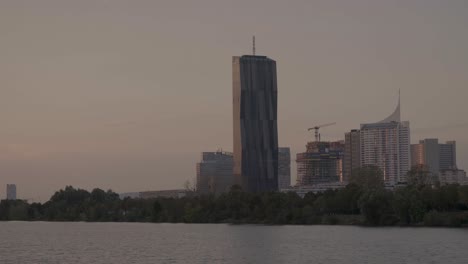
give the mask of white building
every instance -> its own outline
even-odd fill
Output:
[[[400,183],[406,182],[406,175],[410,168],[410,132],[409,121],[400,121],[400,102],[398,102],[398,106],[390,116],[380,122],[367,124],[361,124],[360,137],[361,161],[361,166],[368,166],[370,165],[379,167],[383,173],[386,186],[394,186]]]
[[[281,189],[280,191],[284,193],[293,192],[294,192],[298,195],[303,198],[308,192],[317,193],[324,192],[328,190],[335,190],[342,189],[346,187],[347,183],[343,182],[329,182],[327,183],[321,183],[312,185],[304,186],[299,186]]]
[[[468,185],[468,178],[465,171],[463,170],[454,169],[450,169],[448,170],[444,170],[439,173],[439,180],[440,184],[444,185],[447,184],[453,184]]]

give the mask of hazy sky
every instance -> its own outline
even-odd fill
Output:
[[[305,143],[313,137],[307,130],[311,125],[332,122],[338,123],[321,131],[323,140],[343,139],[345,131],[359,127],[360,123],[379,121],[394,111],[401,88],[402,118],[410,121],[412,142],[428,137],[457,141],[459,167],[468,169],[468,14],[468,2],[464,0],[343,0],[263,1],[241,0],[228,1],[214,0],[180,1],[174,0],[130,1],[0,0],[0,198],[5,197],[6,183],[17,183],[19,197],[46,200],[55,190],[70,185],[88,189],[98,187],[122,192],[177,188],[181,188],[185,180],[195,178],[195,165],[202,151],[232,150],[232,111],[231,56],[251,53],[251,35],[256,34],[257,54],[267,55],[277,61],[279,98],[278,117],[280,146],[291,146],[293,155],[305,149]]]

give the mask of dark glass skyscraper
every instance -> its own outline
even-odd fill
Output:
[[[233,102],[234,168],[233,172],[236,182],[246,191],[252,192],[273,191],[278,190],[278,144],[277,121],[277,91],[276,62],[265,56],[255,56],[245,55],[241,57],[233,57]]]

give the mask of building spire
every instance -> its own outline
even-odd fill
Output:
[[[398,99],[398,103],[396,108],[392,114],[383,120],[377,123],[382,123],[397,122],[401,122],[400,107],[400,91],[399,89]]]
[[[254,34],[252,39],[253,41],[253,54],[255,57],[256,52],[255,41],[255,36]]]

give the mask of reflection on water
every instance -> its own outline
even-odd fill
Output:
[[[118,263],[259,263],[393,263],[467,263],[468,229],[404,228],[366,228],[346,226],[285,226],[162,224],[120,223],[86,223],[0,222],[0,264],[15,263]]]

